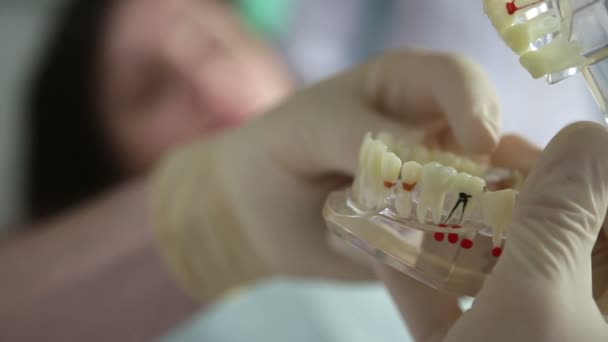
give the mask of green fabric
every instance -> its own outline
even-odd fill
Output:
[[[254,29],[264,35],[273,38],[281,34],[285,29],[289,21],[289,11],[293,2],[292,0],[238,0],[236,2],[243,19]]]

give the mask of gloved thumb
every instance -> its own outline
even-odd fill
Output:
[[[608,131],[597,123],[581,122],[566,127],[550,142],[537,165],[530,174],[520,193],[509,233],[505,254],[496,267],[496,272],[508,270],[507,274],[532,279],[537,283],[546,283],[546,286],[561,286],[569,283],[574,286],[591,284],[590,256],[605,217],[608,201]]]
[[[577,336],[596,336],[606,333],[606,324],[592,296],[591,253],[601,228],[608,204],[608,130],[597,124],[584,122],[570,125],[561,131],[548,145],[536,166],[529,175],[520,192],[503,254],[476,299],[474,306],[456,325],[450,335],[455,340],[481,321],[496,319],[505,323],[498,326],[505,331],[493,331],[492,335],[515,337],[520,331],[524,337],[533,329],[542,340],[578,340]],[[499,317],[510,317],[506,321]]]

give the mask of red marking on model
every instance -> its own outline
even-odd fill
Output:
[[[459,237],[458,234],[451,233],[449,234],[448,235],[448,241],[453,244],[458,242]]]
[[[440,233],[438,232],[434,234],[434,239],[437,241],[443,241],[444,239],[444,235],[445,237],[444,233]]]
[[[392,188],[395,184],[394,182],[386,181],[384,181],[384,187],[388,189]]]
[[[436,226],[443,228],[445,228],[449,226],[446,224],[439,224]]]
[[[495,257],[499,257],[502,253],[502,248],[500,247],[495,247],[492,251],[492,255]]]
[[[403,183],[402,186],[404,190],[409,192],[413,191],[413,190],[417,183]]]
[[[506,8],[509,15],[513,15],[519,8],[515,5],[515,0],[512,1],[507,3],[506,4]]]
[[[543,2],[543,0],[540,0],[530,4],[520,7],[519,7],[515,4],[515,0],[510,1],[512,2],[507,2],[506,4],[506,8],[509,15],[512,15],[519,10],[535,5],[541,2]]]
[[[460,225],[452,225],[452,228],[456,229],[461,228],[463,227]]]
[[[473,247],[473,241],[465,238],[466,239],[463,239],[461,243],[461,247],[465,249],[469,249]]]

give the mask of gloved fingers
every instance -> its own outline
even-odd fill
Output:
[[[509,239],[503,256],[495,269],[504,271],[510,276],[517,275],[536,281],[545,281],[547,285],[568,279],[572,281],[583,279],[591,280],[590,256],[602,225],[608,205],[608,155],[604,152],[608,143],[608,131],[598,124],[584,122],[571,125],[561,131],[549,144],[535,168],[530,174],[521,191],[509,233]]]
[[[375,113],[361,104],[359,99],[354,99],[334,88],[326,89],[326,83],[300,94],[298,99],[285,104],[291,108],[280,108],[279,112],[291,113],[286,118],[279,115],[275,117],[271,112],[267,119],[284,121],[279,127],[272,136],[266,135],[272,141],[268,143],[273,158],[297,174],[312,179],[317,179],[321,176],[339,174],[352,176],[358,164],[359,150],[366,132],[388,132],[395,136],[417,142],[421,141],[424,135],[422,130],[404,125],[392,118]]]
[[[602,234],[600,234],[592,252],[592,266],[593,288],[593,296],[598,303],[598,307],[602,310],[605,315],[608,315],[608,239]]]
[[[332,171],[351,173],[356,165],[359,147],[365,132],[382,130],[392,132],[411,143],[429,142],[454,151],[456,143],[460,151],[468,154],[489,153],[496,147],[500,129],[500,112],[498,98],[491,82],[479,66],[462,57],[447,54],[408,50],[383,55],[371,61],[299,93],[275,112],[291,114],[287,116],[270,114],[264,120],[281,121],[281,137],[273,136],[272,140],[285,141],[293,146],[277,148],[279,159],[291,163],[290,167],[305,174]],[[290,151],[286,157],[285,151]]]
[[[603,319],[592,296],[591,253],[600,231],[608,204],[608,156],[605,152],[608,141],[608,132],[604,127],[593,123],[576,123],[565,128],[550,142],[521,189],[504,252],[479,294],[473,307],[456,325],[454,337],[486,319],[498,319],[496,307],[511,317],[504,321],[505,330],[512,330],[533,320],[537,324],[536,331],[545,335],[549,333],[546,329],[570,331],[605,328]]]
[[[356,108],[349,112],[352,116],[342,115],[337,115],[333,118],[329,118],[327,121],[333,123],[323,128],[327,131],[325,136],[331,136],[327,140],[331,141],[329,145],[318,146],[320,141],[312,141],[315,137],[310,137],[309,142],[310,146],[314,146],[319,163],[327,170],[352,175],[357,167],[361,144],[364,136],[367,132],[386,132],[391,134],[396,137],[412,143],[418,143],[424,138],[424,131],[402,124],[391,118],[361,109],[358,113]],[[331,131],[328,130],[331,126]]]
[[[592,296],[591,253],[602,225],[608,204],[608,155],[604,152],[608,143],[608,131],[602,126],[592,123],[576,123],[565,128],[550,142],[521,189],[503,254],[478,295],[472,308],[455,324],[448,337],[448,341],[459,341],[464,339],[484,341],[501,337],[505,340],[563,341],[578,340],[582,337],[594,341],[608,334],[608,328]],[[479,329],[482,325],[493,329]]]
[[[355,81],[355,91],[361,92],[363,99],[378,112],[395,118],[407,124],[414,123],[425,125],[435,121],[447,121],[450,131],[465,153],[487,153],[493,150],[498,140],[500,132],[500,109],[498,97],[491,81],[479,65],[459,55],[410,50],[406,50],[387,54],[373,60],[352,72],[355,76],[347,75]]]
[[[506,135],[501,138],[496,149],[492,154],[490,163],[494,166],[512,169],[528,174],[533,167],[538,161],[541,155],[542,150],[524,138],[518,135]]]
[[[384,283],[407,325],[410,332],[416,341],[430,342],[437,341],[441,341],[447,332],[457,319],[461,316],[461,312],[457,297],[440,292],[386,265],[375,263],[374,267],[377,275]]]

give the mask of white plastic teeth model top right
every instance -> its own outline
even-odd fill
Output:
[[[420,191],[420,195],[416,211],[417,217],[420,223],[426,223],[427,212],[430,210],[433,223],[438,224],[441,220],[444,208],[445,195],[452,182],[454,177],[457,173],[454,168],[444,166],[436,162],[432,162],[424,165],[421,172]]]
[[[518,192],[516,190],[508,189],[503,190],[486,192],[482,195],[483,206],[482,204],[482,218],[483,222],[490,226],[493,231],[492,239],[494,247],[500,247],[502,236],[510,224],[512,219],[513,213]]]
[[[517,0],[513,1],[503,0],[484,0],[484,10],[486,14],[491,20],[495,28],[508,44],[517,54],[521,54],[528,49],[528,45],[531,41],[540,37],[547,33],[553,32],[559,29],[559,23],[556,18],[549,23],[547,22],[550,9],[549,1],[529,0]]]
[[[570,41],[568,31],[573,27],[561,18],[560,8],[553,6],[553,1],[545,0],[484,0],[484,10],[487,15],[502,38],[513,51],[520,56],[520,63],[536,78],[575,66],[585,62],[581,52],[580,47]]]

